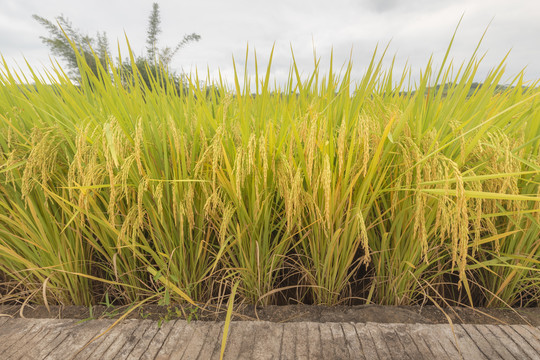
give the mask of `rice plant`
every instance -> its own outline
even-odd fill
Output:
[[[540,298],[540,117],[538,82],[524,83],[522,72],[503,88],[504,60],[486,76],[480,87],[472,87],[480,64],[475,52],[457,71],[447,55],[439,69],[428,63],[414,87],[405,85],[410,69],[396,77],[394,68],[383,69],[383,55],[375,52],[362,80],[352,82],[350,62],[336,75],[332,65],[325,74],[318,66],[304,79],[294,62],[286,85],[271,87],[271,54],[265,72],[260,74],[256,56],[255,89],[250,88],[247,72],[242,80],[237,74],[232,88],[222,82],[200,81],[196,73],[187,77],[188,85],[179,93],[163,68],[148,87],[134,66],[129,80],[111,61],[92,72],[80,55],[81,82],[73,84],[59,65],[27,78],[4,63],[0,73],[0,269],[2,301],[90,305],[112,297],[117,305],[158,297],[161,303],[190,301],[221,304],[235,285],[236,299],[255,304],[313,303],[330,305],[360,303],[407,305],[434,301],[442,305],[501,306],[538,306]]]

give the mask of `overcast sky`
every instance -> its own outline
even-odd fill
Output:
[[[347,60],[352,50],[353,78],[359,81],[378,43],[384,47],[390,41],[388,61],[395,53],[398,71],[407,61],[416,75],[426,64],[429,57],[433,53],[436,63],[441,61],[460,17],[465,14],[450,55],[458,64],[470,56],[489,23],[493,19],[480,49],[482,53],[488,52],[480,68],[479,81],[511,50],[507,63],[505,82],[525,67],[526,80],[540,79],[540,0],[457,0],[397,0],[257,1],[240,0],[228,1],[170,1],[160,0],[162,32],[159,45],[175,45],[185,34],[196,32],[202,37],[200,42],[190,44],[179,52],[171,64],[174,69],[188,72],[197,69],[204,78],[208,66],[212,77],[216,77],[219,68],[227,81],[232,79],[232,55],[242,68],[247,44],[250,48],[249,64],[253,64],[252,50],[256,49],[260,67],[266,65],[272,44],[276,44],[272,73],[279,83],[285,81],[291,62],[291,45],[301,73],[308,74],[313,70],[313,47],[326,71],[331,49],[334,48],[334,63],[337,68]],[[97,31],[107,31],[114,53],[117,41],[125,45],[124,32],[128,35],[132,48],[139,54],[143,54],[146,28],[153,1],[137,0],[96,0],[90,1],[46,0],[0,0],[0,52],[10,64],[24,65],[24,56],[36,70],[50,65],[48,49],[39,38],[45,31],[31,16],[37,14],[52,20],[56,16],[63,14],[70,19],[75,27],[92,36]]]

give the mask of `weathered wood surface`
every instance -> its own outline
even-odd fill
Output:
[[[522,325],[453,325],[350,323],[326,323],[304,322],[291,323],[241,322],[234,321],[231,325],[225,353],[225,359],[460,359],[540,359],[540,328]],[[15,319],[0,317],[0,359],[212,359],[219,359],[224,322],[188,322],[179,320],[166,322],[159,326],[157,321],[143,320],[125,320],[114,326],[114,320],[90,320],[82,322],[74,320],[34,319]]]

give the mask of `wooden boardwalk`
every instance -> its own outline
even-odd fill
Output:
[[[279,323],[234,321],[231,325],[224,359],[457,359],[540,359],[540,328],[522,325],[453,325],[399,324],[358,323],[317,323],[313,322]],[[82,322],[75,320],[27,319],[0,317],[0,359],[219,359],[224,322],[180,321],[163,322],[159,327],[157,321],[145,320],[124,320],[109,331],[92,342],[93,338],[103,333],[113,324],[115,320],[90,320]]]

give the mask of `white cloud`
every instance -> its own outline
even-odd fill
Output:
[[[370,59],[376,44],[384,46],[391,40],[388,59],[397,52],[398,69],[407,61],[417,73],[426,63],[432,53],[439,62],[443,56],[459,18],[464,14],[451,55],[458,64],[470,56],[487,25],[494,18],[481,49],[481,53],[489,51],[480,69],[480,76],[485,76],[490,68],[496,66],[509,49],[513,48],[507,67],[508,75],[514,74],[527,65],[527,79],[540,79],[539,47],[535,46],[540,29],[540,3],[535,0],[524,0],[511,2],[499,0],[455,1],[412,0],[408,1],[347,0],[335,1],[284,1],[264,2],[242,0],[228,1],[207,1],[192,2],[160,1],[162,24],[161,44],[174,45],[186,33],[196,32],[202,35],[201,42],[191,44],[181,51],[172,63],[176,69],[193,70],[198,68],[199,76],[205,76],[208,66],[213,77],[217,76],[219,67],[222,75],[230,81],[233,73],[231,57],[235,57],[238,67],[243,68],[246,44],[257,50],[260,68],[265,69],[271,46],[276,43],[272,74],[281,82],[285,81],[291,61],[290,45],[292,45],[299,68],[306,74],[313,70],[313,44],[321,58],[321,69],[327,69],[331,49],[334,48],[334,65],[341,66],[353,49],[354,76],[359,79]],[[80,29],[90,34],[100,30],[107,30],[113,50],[118,40],[123,46],[125,30],[136,53],[143,54],[147,19],[151,8],[151,1],[139,0],[125,1],[96,0],[90,3],[64,0],[43,1],[35,0],[2,0],[2,11],[0,15],[0,53],[23,64],[21,53],[25,55],[33,66],[39,67],[48,62],[48,50],[38,39],[46,33],[30,16],[35,13],[50,19],[63,13]],[[254,71],[251,61],[248,71]]]

